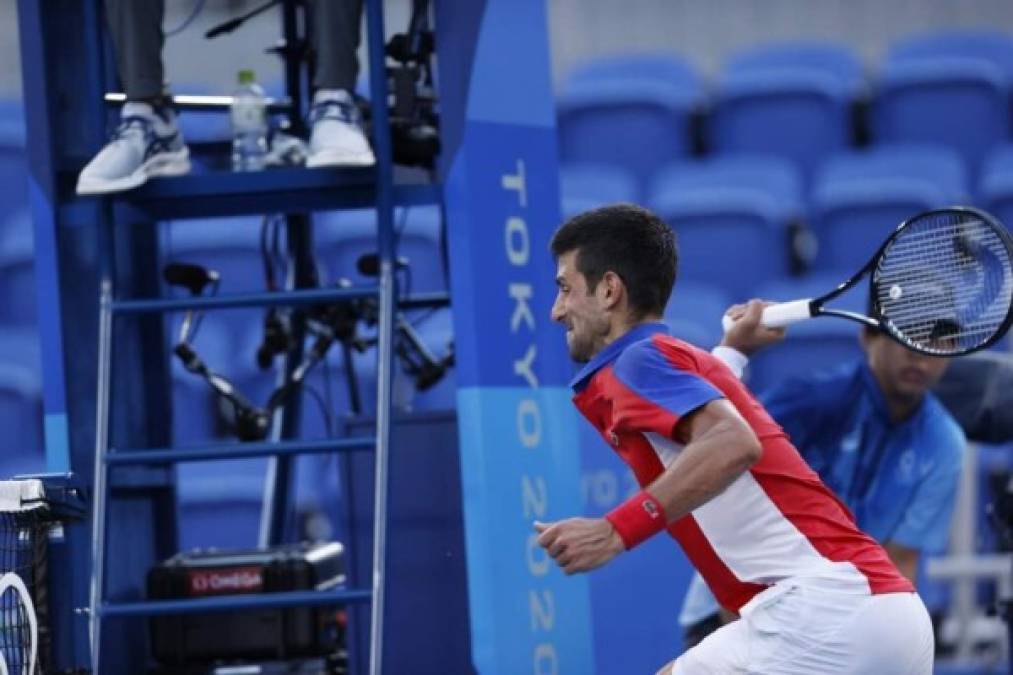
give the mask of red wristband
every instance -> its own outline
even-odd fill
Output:
[[[666,528],[667,521],[662,504],[646,490],[642,490],[630,498],[604,516],[615,528],[623,542],[626,549],[629,550]]]

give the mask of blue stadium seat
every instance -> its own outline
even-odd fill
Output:
[[[897,225],[921,211],[967,201],[968,183],[961,156],[944,146],[890,145],[835,156],[826,163],[818,174],[812,192],[812,212],[815,230],[820,242],[818,261],[821,266],[856,270],[867,261]]]
[[[674,158],[688,155],[691,150],[691,115],[703,102],[703,90],[698,77],[681,58],[672,56],[626,57],[587,66],[575,74],[564,87],[558,99],[558,127],[562,162],[587,162],[614,165],[629,169],[642,185],[646,185],[657,169]]]
[[[732,57],[724,71],[715,91],[709,136],[711,147],[719,153],[745,153],[772,154],[794,161],[807,178],[824,157],[849,145],[853,139],[852,104],[863,88],[861,65],[844,47],[803,43],[786,43],[754,49]]]
[[[25,206],[5,219],[0,218],[0,298],[4,299],[0,306],[0,325],[9,326],[27,326],[35,324],[36,310],[36,302],[33,255],[33,226],[29,210]]]
[[[843,45],[811,41],[787,41],[766,44],[740,51],[730,56],[724,65],[725,73],[745,73],[775,70],[791,70],[802,69],[821,73],[834,77],[855,95],[860,95],[866,86],[864,71],[861,63],[850,47]]]
[[[675,53],[656,53],[620,54],[600,57],[583,63],[572,70],[567,77],[567,85],[574,85],[589,82],[643,80],[667,82],[686,87],[699,86],[699,76],[689,62]]]
[[[887,59],[894,62],[949,57],[976,59],[987,61],[999,67],[1006,75],[1009,80],[1013,81],[1013,36],[1005,32],[986,28],[955,28],[910,35],[893,44],[888,52]]]
[[[722,335],[721,319],[725,311],[732,303],[732,298],[721,288],[707,284],[679,280],[676,284],[671,298],[665,310],[664,319],[674,336],[704,349],[710,349],[718,343]]]
[[[858,337],[862,326],[849,320],[824,317],[795,324],[788,328],[787,337],[783,342],[765,349],[752,358],[747,370],[746,381],[752,391],[760,393],[787,378],[828,369],[840,363],[859,357],[862,353]],[[770,282],[757,288],[756,296],[773,301],[787,301],[820,296],[831,290],[848,277],[850,270],[837,273],[830,272]],[[854,289],[827,305],[835,308],[864,313],[866,300],[863,290]]]
[[[801,214],[800,180],[797,172],[787,160],[759,157],[723,157],[700,162],[680,163],[665,169],[654,183],[649,198],[649,206],[675,229],[680,252],[680,278],[710,284],[725,289],[734,300],[749,297],[757,283],[782,276],[788,272],[788,225]]]
[[[888,60],[880,72],[873,104],[872,125],[873,138],[877,142],[908,142],[946,145],[961,153],[973,175],[989,149],[1010,138],[1009,79],[1000,67],[983,59],[951,57]]]
[[[1013,228],[1013,144],[1007,144],[996,148],[989,154],[983,166],[982,172],[977,191],[979,200],[985,209],[1000,219],[1009,229]]]
[[[315,242],[323,279],[332,284],[342,277],[356,284],[374,284],[377,279],[359,274],[357,263],[362,255],[377,252],[375,211],[370,208],[353,211],[329,212],[317,214],[314,224]],[[401,292],[438,292],[446,290],[446,285],[441,247],[441,215],[438,207],[424,206],[396,210],[394,220],[398,256],[407,259],[409,274],[401,273]]]
[[[617,166],[584,163],[562,164],[560,170],[560,188],[562,217],[568,218],[590,209],[616,202],[639,202],[639,191],[635,177],[627,170]]]
[[[22,105],[20,101],[9,99],[0,99],[0,223],[14,214],[28,208],[28,172],[25,148],[25,123]]]
[[[199,548],[237,548],[256,546],[263,498],[267,459],[245,459],[197,463],[182,463],[177,466],[177,501],[179,542],[180,550]]]
[[[35,329],[6,327],[0,334],[0,351],[5,357],[0,363],[0,422],[4,431],[3,441],[0,445],[0,479],[19,474],[40,472],[45,470],[42,399],[38,336]]]
[[[260,246],[261,217],[239,217],[200,219],[176,221],[165,225],[163,250],[167,251],[164,262],[184,262],[196,264],[218,271],[221,277],[220,293],[261,291],[265,290],[265,279],[264,264]],[[282,227],[282,242],[284,242],[284,227]]]

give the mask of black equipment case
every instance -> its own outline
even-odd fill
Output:
[[[284,609],[266,609],[160,616],[152,617],[150,624],[153,656],[164,665],[194,665],[229,660],[276,659],[328,655],[344,649],[343,609],[339,607],[297,607]],[[152,600],[200,598],[228,595],[331,589],[344,584],[344,548],[339,542],[290,545],[275,548],[225,552],[213,550],[181,553],[149,570],[147,581],[148,598]]]

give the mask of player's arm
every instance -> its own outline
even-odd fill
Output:
[[[619,554],[666,528],[667,524],[682,517],[719,494],[761,457],[761,445],[749,426],[726,399],[720,398],[709,402],[683,418],[674,429],[674,438],[688,442],[677,459],[652,483],[603,518],[572,518],[549,524],[535,522],[538,542],[567,574],[592,570],[603,565]]]
[[[730,402],[725,399],[716,399],[679,421],[674,434],[677,440],[689,441],[683,450],[658,478],[646,488],[646,492],[658,500],[663,508],[667,523],[678,520],[719,494],[754,464],[761,456],[761,444],[752,430]]]
[[[890,541],[884,543],[884,548],[892,561],[900,573],[913,583],[916,583],[917,569],[919,558],[919,551],[915,549]]]
[[[613,413],[622,432],[632,434],[653,434],[686,444],[675,461],[652,483],[602,518],[573,518],[549,524],[536,523],[538,541],[568,574],[594,569],[664,529],[667,525],[718,494],[759,458],[760,444],[748,425],[719,391],[693,371],[690,355],[675,350],[662,353],[659,348],[645,346],[624,354],[616,364],[612,386],[616,388]]]

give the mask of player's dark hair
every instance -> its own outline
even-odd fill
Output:
[[[662,315],[676,280],[678,256],[674,233],[667,224],[647,209],[629,203],[617,203],[588,211],[573,217],[558,228],[549,246],[555,258],[576,250],[576,269],[585,279],[590,293],[595,289],[607,270],[616,273],[625,283],[631,309],[637,320],[648,314]]]

